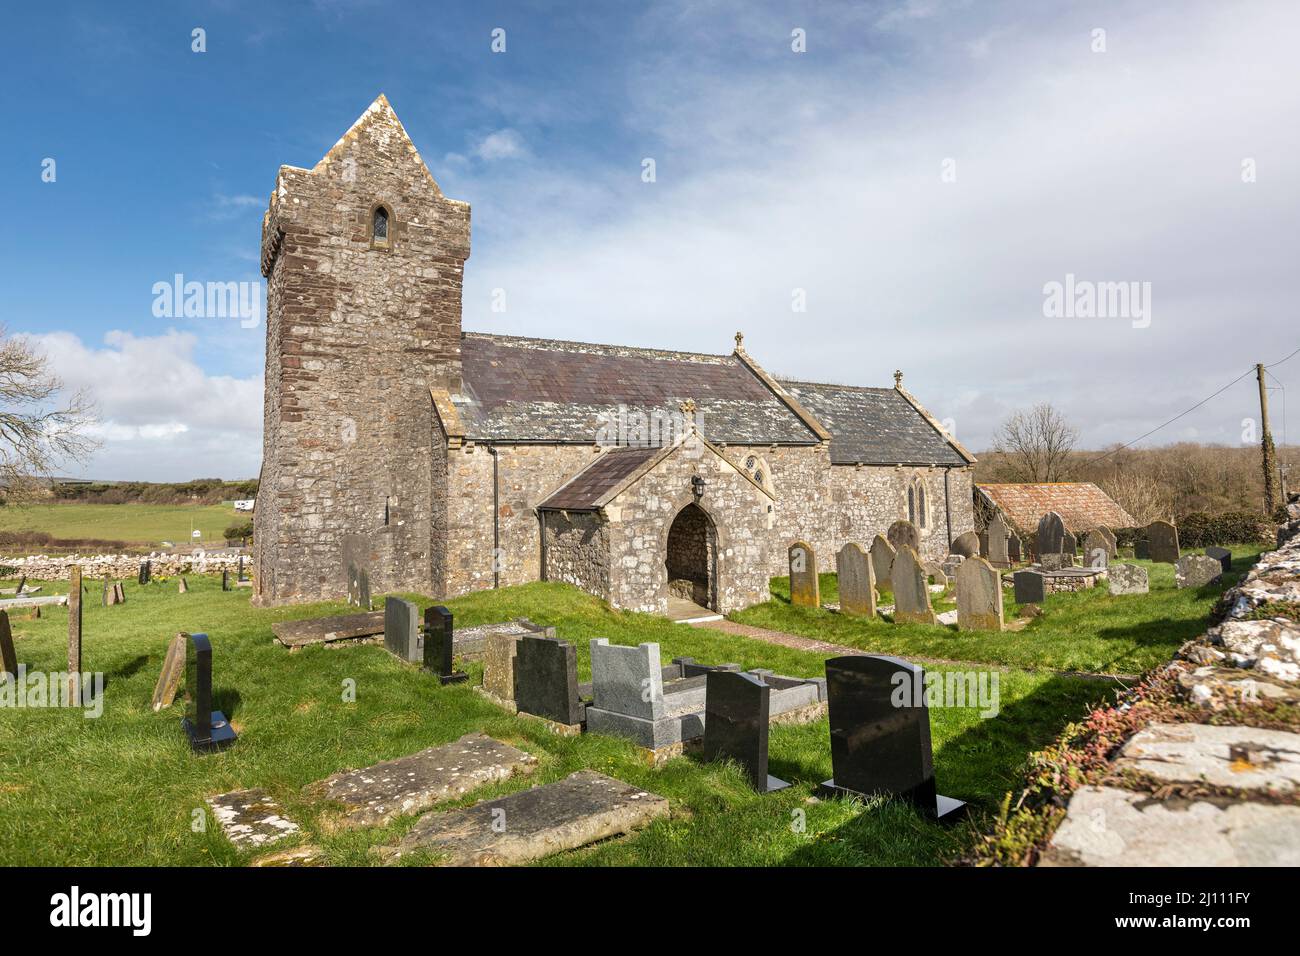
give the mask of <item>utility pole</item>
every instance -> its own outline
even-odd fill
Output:
[[[1264,502],[1266,515],[1271,516],[1278,506],[1276,453],[1269,425],[1268,408],[1263,363],[1257,363],[1256,367],[1260,400],[1262,437],[1261,442],[1262,463],[1264,478]]]

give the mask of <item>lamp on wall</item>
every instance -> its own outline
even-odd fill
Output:
[[[696,500],[701,499],[705,491],[705,480],[697,474],[692,476],[691,481],[692,491]]]

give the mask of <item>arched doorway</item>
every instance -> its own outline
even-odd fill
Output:
[[[683,507],[673,520],[667,539],[666,558],[669,597],[686,600],[713,611],[718,609],[717,580],[717,534],[712,519],[699,505],[691,503]]]

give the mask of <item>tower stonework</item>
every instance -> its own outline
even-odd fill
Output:
[[[348,592],[347,561],[354,558],[366,568],[374,591],[433,591],[433,542],[446,520],[446,501],[434,499],[438,465],[431,389],[461,390],[461,313],[464,264],[470,253],[470,209],[466,203],[444,197],[386,99],[381,95],[313,169],[282,166],[262,224],[261,265],[268,284],[263,465],[255,512],[256,605],[343,598]]]

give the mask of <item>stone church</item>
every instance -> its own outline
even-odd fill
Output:
[[[823,570],[834,570],[834,551],[850,540],[866,547],[895,520],[908,517],[919,529],[924,556],[941,559],[955,535],[973,529],[971,456],[903,386],[873,388],[779,380],[763,369],[736,333],[731,351],[706,354],[462,331],[462,281],[470,249],[470,206],[443,195],[386,99],[381,95],[312,169],[281,166],[263,223],[261,257],[268,302],[263,463],[255,514],[255,603],[266,605],[345,597],[349,561],[367,568],[372,590],[446,596],[540,580],[570,582],[622,608],[663,613],[671,597],[724,613],[768,598],[768,577],[786,572],[787,546],[798,539],[813,545]]]

